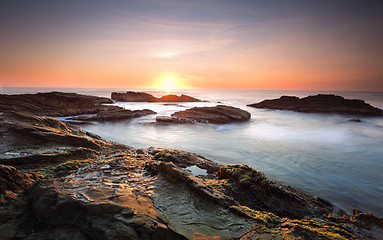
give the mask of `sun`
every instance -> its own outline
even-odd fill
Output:
[[[167,92],[168,93],[170,93],[177,89],[178,89],[177,83],[175,78],[171,77],[165,77],[164,79],[163,77],[162,84],[161,88]]]

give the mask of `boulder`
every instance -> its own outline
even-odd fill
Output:
[[[298,112],[317,113],[334,113],[355,115],[370,116],[379,116],[383,115],[383,110],[378,108],[374,107],[362,100],[354,99],[346,99],[341,96],[334,95],[330,94],[319,94],[317,95],[300,98],[293,96],[283,96],[278,99],[266,100],[258,103],[246,105],[248,106],[258,108],[265,108],[272,109],[289,110]]]
[[[196,123],[219,124],[224,124],[236,122],[241,122],[248,121],[252,115],[248,112],[234,107],[222,105],[219,105],[214,107],[196,107],[182,111],[177,112],[171,115],[171,117],[162,116],[158,116],[156,119],[157,122],[162,123]]]

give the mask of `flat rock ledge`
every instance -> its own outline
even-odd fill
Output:
[[[184,95],[178,96],[173,94],[165,95],[159,98],[155,97],[149,93],[141,92],[128,91],[123,93],[118,92],[114,92],[110,95],[113,100],[125,102],[201,102],[202,100],[186,95]]]
[[[251,116],[250,113],[241,109],[229,106],[221,105],[213,107],[196,107],[182,111],[174,113],[170,116],[160,116],[156,117],[156,122],[161,123],[181,123],[179,124],[188,123],[195,123],[218,124],[224,124],[238,122],[244,122],[249,120]]]
[[[378,108],[374,107],[362,100],[354,99],[346,99],[341,96],[334,95],[330,94],[319,94],[317,95],[300,98],[293,96],[283,96],[278,99],[265,100],[261,102],[247,105],[251,107],[272,109],[287,110],[299,112],[314,113],[333,113],[354,115],[369,116],[383,116],[383,110]]]

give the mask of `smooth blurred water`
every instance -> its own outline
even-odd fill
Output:
[[[219,103],[239,107],[250,112],[252,116],[250,122],[221,125],[207,125],[203,124],[187,125],[159,125],[155,123],[156,114],[136,119],[116,122],[103,122],[80,126],[85,130],[95,133],[106,139],[129,145],[138,148],[146,148],[152,146],[184,150],[197,153],[222,164],[247,164],[263,172],[269,177],[307,193],[319,196],[331,202],[337,207],[350,212],[355,208],[383,216],[383,137],[383,117],[358,117],[362,122],[352,122],[348,120],[356,117],[333,114],[312,114],[250,108],[245,105],[268,99],[277,98],[283,95],[293,95],[301,97],[325,92],[291,91],[257,91],[190,90],[181,92],[199,98],[211,101],[206,103],[179,103],[179,105],[166,105],[162,103],[116,103],[116,105],[131,109],[152,109],[160,115],[166,115],[195,106],[213,106]],[[362,99],[376,107],[383,108],[383,93],[349,92],[332,92],[347,98]],[[74,89],[75,92],[109,97],[113,89]],[[164,93],[153,91],[145,91],[160,96]]]

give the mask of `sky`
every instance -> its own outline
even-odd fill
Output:
[[[0,87],[31,87],[154,88],[237,89],[362,91],[383,91],[383,0],[323,0],[319,1],[275,0],[260,1],[256,0],[195,0],[191,1],[171,0],[80,0],[17,0],[0,0]]]

